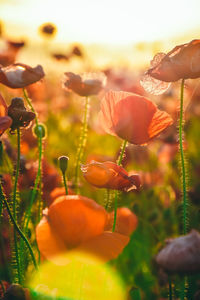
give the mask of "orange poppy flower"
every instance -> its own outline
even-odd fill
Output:
[[[20,63],[16,63],[5,67],[1,67],[0,70],[0,83],[1,83],[11,88],[23,88],[29,85],[38,81],[45,76],[43,69],[41,65],[38,65],[34,68],[31,67],[25,64]]]
[[[3,98],[0,93],[0,137],[4,132],[5,130],[9,128],[12,124],[12,120],[8,115],[8,108]]]
[[[136,174],[128,177],[128,173],[120,166],[115,163],[111,162],[105,162],[101,163],[94,161],[90,163],[85,165],[80,166],[83,173],[83,175],[88,182],[94,186],[100,188],[105,188],[118,190],[129,191],[133,189],[139,189],[141,184],[139,175]]]
[[[136,215],[129,209],[125,207],[122,207],[117,209],[117,216],[115,229],[118,233],[126,235],[130,235],[137,227],[138,223],[138,219]],[[107,224],[105,228],[107,230],[112,230],[113,223],[114,219],[114,212],[112,212],[108,214],[108,220]]]
[[[103,87],[104,87],[106,78],[104,74],[102,73],[97,74],[95,73],[85,73],[80,76],[71,72],[66,72],[65,74],[64,72],[63,88],[68,91],[72,91],[81,96],[86,96],[97,95]]]
[[[91,199],[78,195],[69,195],[67,196],[62,196],[56,199],[45,212],[44,216],[36,228],[36,236],[39,249],[41,253],[46,259],[53,260],[53,257],[64,251],[68,251],[75,248],[76,250],[88,252],[99,257],[104,261],[107,261],[117,257],[122,251],[129,241],[129,237],[127,235],[116,232],[104,231],[107,224],[108,214],[104,208]]]
[[[101,105],[101,109],[99,117],[100,119],[100,123],[105,132],[110,134],[115,135],[133,144],[145,144],[158,135],[165,129],[173,123],[172,118],[165,112],[158,109],[157,106],[148,99],[142,96],[136,94],[120,91],[109,91],[105,96],[102,101]]]
[[[145,73],[156,79],[167,82],[172,82],[176,81],[180,79],[186,79],[191,78],[191,79],[200,77],[200,40],[192,40],[191,42],[179,45],[174,48],[167,54],[159,53],[155,56],[152,62],[152,67]]]

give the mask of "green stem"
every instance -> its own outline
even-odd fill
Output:
[[[62,172],[63,179],[63,183],[65,188],[66,195],[68,195],[68,189],[66,177],[65,172]]]
[[[35,199],[37,195],[38,190],[38,186],[41,181],[41,171],[42,153],[42,140],[41,135],[38,139],[39,159],[38,157],[38,168],[36,177],[33,190],[31,192],[30,200],[28,208],[25,213],[24,222],[24,229],[26,235],[27,233],[28,227],[31,215],[31,210]],[[39,204],[39,211],[40,209],[40,202]]]
[[[81,134],[80,136],[78,148],[76,156],[75,171],[75,175],[74,184],[76,193],[80,192],[79,191],[79,169],[81,160],[83,156],[83,152],[86,145],[87,139],[88,122],[89,112],[89,97],[86,97],[85,102],[84,116],[83,120],[83,124],[81,130]]]
[[[122,144],[120,154],[117,160],[117,165],[121,166],[120,165],[122,164],[122,160],[123,160],[126,147],[128,142],[125,140],[124,140]]]
[[[0,281],[0,285],[2,289],[3,295],[4,295],[6,291],[3,283],[1,279]]]
[[[23,88],[23,93],[26,100],[32,112],[35,113],[35,119],[36,125],[37,127],[39,123],[38,120],[37,114],[32,104],[31,100],[28,96],[28,94],[25,88]]]
[[[30,221],[31,212],[32,206],[37,195],[38,190],[38,186],[41,182],[41,175],[42,153],[42,135],[40,130],[39,129],[37,134],[38,146],[39,155],[38,160],[38,168],[34,185],[34,187],[31,193],[30,201],[29,206],[25,214],[24,223],[25,229],[25,233],[27,233],[29,221]],[[26,100],[32,112],[35,113],[35,116],[36,130],[39,124],[37,114],[32,104],[31,100],[28,96],[27,92],[25,88],[23,88],[23,93]],[[41,196],[39,199],[39,203],[38,207],[39,211],[39,215],[40,217],[41,203]],[[39,191],[41,190],[39,185]]]
[[[118,194],[119,194],[117,190],[115,192],[114,208],[114,218],[112,232],[114,232],[115,231],[117,216],[118,199]],[[117,165],[121,166],[122,162],[124,155],[127,144],[127,142],[128,141],[124,140],[122,145],[121,147],[121,151],[118,159],[117,160]]]
[[[172,277],[168,276],[169,288],[169,300],[172,300],[173,299],[172,286],[171,278]]]
[[[184,86],[184,79],[182,79],[181,87],[180,104],[180,111],[179,130],[179,142],[180,150],[181,162],[182,180],[182,189],[183,197],[182,201],[183,211],[183,232],[185,235],[188,231],[188,218],[187,205],[188,207],[187,198],[187,191],[186,172],[185,161],[184,157],[183,142],[183,126],[184,122],[183,115],[183,104]]]
[[[18,179],[19,175],[20,163],[20,129],[18,126],[17,131],[17,159],[16,168],[14,185],[13,190],[13,217],[16,222],[16,213],[17,189]],[[18,282],[21,284],[22,283],[22,279],[20,269],[20,263],[18,247],[17,237],[16,233],[16,229],[14,226],[14,241],[15,257],[16,261],[17,269]]]
[[[4,194],[3,193],[1,183],[0,185],[0,198],[4,203],[6,207],[8,213],[13,224],[15,229],[19,234],[24,241],[28,248],[30,252],[31,258],[32,256],[33,263],[35,267],[36,271],[38,268],[34,254],[31,246],[29,242],[24,234],[19,227],[14,217],[11,212],[11,210],[7,201]]]

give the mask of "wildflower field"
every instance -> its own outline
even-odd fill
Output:
[[[200,125],[200,40],[196,39],[166,49],[165,54],[156,48],[148,65],[135,68],[118,64],[100,68],[89,56],[86,46],[76,43],[68,45],[68,49],[52,47],[58,30],[54,24],[49,22],[41,25],[38,30],[41,42],[37,47],[37,56],[43,58],[35,63],[34,50],[25,39],[9,39],[2,29],[0,39],[0,296],[1,300],[129,300],[200,299],[200,205],[200,143],[199,139]]]

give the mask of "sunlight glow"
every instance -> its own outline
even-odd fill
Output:
[[[55,1],[49,0],[22,0],[14,1],[0,2],[1,12],[0,17],[6,24],[8,34],[18,36],[20,31],[20,35],[27,35],[36,38],[38,33],[38,27],[45,22],[53,22],[58,28],[58,34],[56,38],[57,42],[72,42],[76,41],[86,43],[125,44],[133,43],[145,40],[145,42],[172,36],[186,32],[200,26],[199,12],[200,8],[200,2],[197,0],[185,0],[179,1],[169,0],[165,2],[158,0],[145,1],[145,0],[136,1],[130,0],[83,0],[74,1],[64,0],[59,0]]]

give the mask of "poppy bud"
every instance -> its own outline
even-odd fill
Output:
[[[160,266],[166,271],[176,273],[192,273],[200,271],[200,234],[196,230],[192,230],[189,234],[170,240],[166,246],[160,251],[156,258],[156,263]]]
[[[20,285],[16,284],[12,284],[7,290],[4,295],[4,296],[2,300],[26,300],[26,297],[24,289]]]
[[[58,158],[59,164],[60,169],[64,175],[65,171],[66,172],[68,166],[68,162],[69,158],[66,156],[61,156]]]
[[[15,97],[17,98],[13,98],[11,104],[8,108],[8,115],[12,120],[11,132],[13,132],[16,128],[21,127],[27,127],[31,121],[35,118],[35,113],[27,111],[24,105],[23,99],[21,98]]]
[[[36,137],[40,138],[39,137],[43,139],[44,138],[46,137],[46,126],[45,128],[44,124],[37,124],[39,125],[35,125],[33,129],[33,133],[37,136]]]

